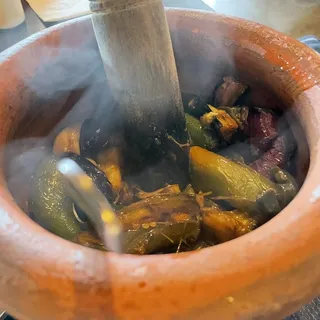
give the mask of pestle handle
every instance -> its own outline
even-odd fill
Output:
[[[185,120],[175,60],[168,26],[163,5],[161,0],[91,0],[92,20],[96,37],[106,73],[107,80],[113,95],[119,106],[123,121],[124,129],[130,145],[137,145],[141,152],[159,148],[165,142],[167,135],[171,135],[181,143],[187,143],[188,135],[185,126]]]

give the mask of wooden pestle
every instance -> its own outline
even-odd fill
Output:
[[[166,147],[167,136],[171,134],[179,143],[188,143],[188,136],[185,126],[185,120],[175,60],[168,26],[163,6],[161,0],[90,0],[90,4],[94,29],[110,88],[115,99],[118,103],[123,121],[125,135],[129,145],[137,147],[136,152],[143,157],[157,156],[159,150],[165,151]]]

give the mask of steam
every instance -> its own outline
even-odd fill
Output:
[[[20,206],[27,212],[27,201],[32,178],[39,163],[44,157],[52,153],[52,144],[55,136],[64,128],[83,121],[88,118],[95,118],[108,124],[114,121],[112,106],[113,99],[109,89],[99,51],[95,42],[91,39],[86,43],[82,43],[78,50],[73,46],[68,45],[70,39],[65,39],[56,46],[45,46],[37,49],[20,61],[19,69],[25,86],[24,90],[30,92],[30,99],[23,104],[31,106],[27,114],[23,115],[13,141],[8,144],[5,151],[6,165],[6,170],[9,187]],[[175,54],[181,89],[184,92],[197,94],[205,101],[211,101],[215,90],[225,76],[237,76],[237,72],[234,62],[234,54],[236,47],[236,43],[224,37],[220,30],[214,30],[215,36],[208,35],[195,24],[192,32],[184,30],[182,23],[177,19],[175,28],[181,31],[171,33]],[[148,182],[144,189],[153,184],[154,174],[148,174],[148,167],[140,178],[142,183]],[[158,161],[158,171],[164,172],[169,171],[168,164]],[[272,93],[268,92],[263,96],[264,102]],[[36,55],[37,60],[34,64],[35,57],[31,55]],[[173,172],[172,176],[181,173]],[[269,105],[272,106],[272,98]],[[30,63],[35,65],[30,67]]]
[[[32,91],[36,93],[38,100],[43,101],[55,101],[60,97],[66,97],[70,98],[70,93],[78,94],[76,101],[69,111],[58,123],[56,129],[58,130],[71,124],[83,121],[84,119],[101,113],[107,108],[110,101],[110,94],[107,89],[106,79],[101,59],[97,48],[89,48],[87,47],[79,49],[65,47],[59,49],[54,57],[49,47],[44,54],[52,58],[40,67],[34,77],[26,81],[26,86]],[[42,106],[38,112],[43,114],[46,118],[55,113],[60,113],[66,105],[61,104],[58,109],[55,106],[54,110],[45,110]]]
[[[34,57],[26,54],[24,59],[19,61],[20,76],[24,79],[25,90],[31,94],[29,100],[22,103],[31,108],[26,115],[21,108],[22,117],[14,135],[14,139],[7,144],[4,151],[5,156],[6,172],[9,187],[19,205],[27,212],[27,203],[29,190],[33,176],[41,160],[52,153],[52,144],[55,136],[64,128],[83,121],[88,118],[104,118],[106,122],[112,121],[112,114],[109,114],[108,106],[111,105],[112,98],[107,86],[105,74],[99,52],[95,44],[90,41],[82,47],[77,50],[66,42],[59,47],[41,47],[40,52],[32,52],[38,57],[37,66],[30,75],[30,62],[34,61]]]
[[[30,108],[27,114],[23,115],[13,141],[8,144],[5,151],[7,166],[6,170],[9,186],[14,196],[21,207],[26,211],[28,191],[34,173],[40,161],[46,156],[52,153],[52,144],[55,137],[63,128],[82,122],[88,118],[95,118],[106,123],[114,121],[112,110],[110,109],[113,101],[111,93],[108,88],[103,65],[95,40],[84,35],[80,47],[76,50],[70,33],[68,37],[62,36],[57,45],[48,45],[40,47],[33,51],[28,51],[19,62],[20,64],[18,68],[21,77],[24,81],[25,90],[30,93],[31,98],[23,103]],[[177,66],[182,90],[198,94],[206,100],[213,94],[214,88],[221,80],[223,76],[228,75],[234,72],[233,51],[231,47],[227,46],[217,30],[217,42],[213,42],[203,34],[199,35],[198,30],[194,30],[190,41],[190,34],[182,33],[171,34],[176,56]],[[154,175],[149,173],[150,169],[141,173],[141,181],[149,180],[151,183],[144,183],[146,189],[152,188]],[[169,164],[162,161],[155,166],[161,171],[169,171]],[[218,65],[214,61],[222,57],[225,63]],[[171,174],[175,180],[180,173]],[[219,51],[219,58],[213,55]],[[176,24],[179,28],[179,20]]]

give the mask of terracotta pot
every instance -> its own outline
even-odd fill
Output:
[[[307,161],[307,145],[310,150],[310,166],[305,182],[296,198],[279,215],[257,230],[236,240],[197,252],[176,255],[134,256],[104,253],[79,246],[54,236],[33,222],[17,205],[8,189],[4,168],[5,157],[1,155],[0,220],[0,306],[21,319],[43,320],[56,319],[230,319],[279,319],[291,313],[320,293],[320,183],[318,179],[320,168],[319,134],[320,130],[320,57],[300,43],[264,26],[243,20],[202,12],[169,10],[168,15],[182,89],[208,96],[224,75],[236,73],[255,90],[248,103],[272,106],[281,106],[293,112],[304,130],[307,142],[299,139],[301,162]],[[53,27],[24,41],[0,55],[0,140],[2,144],[21,136],[38,137],[48,133],[58,121],[76,121],[64,118],[66,111],[79,100],[86,86],[82,81],[91,77],[91,72],[102,68],[94,38],[90,18],[86,17]],[[71,93],[69,83],[79,76],[78,70],[88,72]],[[90,111],[89,103],[77,103],[81,116]],[[97,91],[106,85],[102,82],[93,80]],[[291,122],[297,138],[303,138],[296,126]],[[49,79],[51,85],[43,85]]]

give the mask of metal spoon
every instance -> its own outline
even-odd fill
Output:
[[[92,180],[80,167],[76,162],[68,158],[64,158],[57,163],[57,168],[66,179],[67,181],[68,194],[72,199],[76,205],[80,207],[87,215],[105,246],[107,248],[111,251],[118,252],[122,252],[122,243],[121,239],[122,231],[122,227],[121,223],[114,212],[108,201],[96,186]]]

